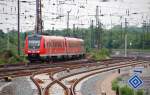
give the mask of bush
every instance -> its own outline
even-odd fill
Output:
[[[141,89],[137,91],[137,95],[144,95],[144,91]]]
[[[26,58],[24,57],[26,56],[20,56],[16,55],[14,56],[9,59],[9,63],[12,64],[20,62],[27,62]]]
[[[2,57],[6,59],[6,60],[15,55],[13,53],[11,50],[5,50],[1,53],[3,54]]]
[[[9,64],[13,64],[17,62],[16,58],[14,56],[10,58],[9,57],[8,62]]]
[[[0,64],[2,64],[9,63],[9,59],[14,56],[13,52],[9,50],[5,50],[1,52],[0,55]]]
[[[4,64],[5,63],[3,59],[1,57],[0,62],[0,64]]]
[[[112,81],[112,90],[116,91],[119,86],[118,85],[118,81],[116,79]]]
[[[95,61],[107,59],[110,55],[109,56],[109,51],[106,49],[104,48],[100,50],[94,50],[91,52],[92,58],[92,59],[97,60]]]
[[[130,88],[127,86],[123,86],[125,87],[120,88],[121,92],[121,95],[134,95],[134,91]]]
[[[118,81],[122,81],[122,77],[118,77],[117,80]]]
[[[0,64],[14,64],[20,62],[27,62],[27,61],[25,57],[26,56],[20,56],[16,55],[10,50],[5,50],[1,52],[0,55]]]
[[[134,90],[127,86],[123,86],[125,87],[120,88],[121,95],[134,95]],[[140,91],[139,89],[136,93],[136,95],[144,95],[144,91],[140,89]]]

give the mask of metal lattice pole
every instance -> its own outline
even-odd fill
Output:
[[[17,3],[18,7],[17,5],[18,9],[18,55],[20,55],[20,0],[18,0],[18,5]]]
[[[42,23],[42,9],[41,0],[36,0],[36,33],[38,34],[42,34],[43,30],[42,32],[43,29],[41,28],[43,28]]]
[[[66,36],[70,36],[69,29],[69,16],[71,15],[69,15],[71,11],[72,10],[68,11],[67,12],[67,31]]]

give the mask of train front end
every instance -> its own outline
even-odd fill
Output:
[[[30,61],[35,61],[40,60],[40,53],[42,52],[41,47],[42,49],[41,45],[41,41],[42,37],[41,35],[28,35],[30,36],[26,37],[25,44],[25,51],[24,51],[26,55]]]

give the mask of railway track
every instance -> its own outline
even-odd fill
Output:
[[[93,72],[81,77],[78,79],[72,84],[70,90],[71,88],[71,95],[79,95],[75,92],[80,90],[75,89],[77,88],[75,87],[83,80],[91,76],[101,73],[111,71],[113,70],[122,68],[135,65],[142,64],[143,64],[143,62],[139,62],[133,61],[132,63],[132,60],[130,64],[130,61],[127,65],[126,63],[124,64],[112,66],[110,66],[107,68],[99,70],[100,71]]]
[[[6,76],[15,77],[21,76],[25,76],[32,75],[32,73],[34,73],[38,71],[43,72],[43,71],[47,71],[47,68],[49,72],[49,68],[53,68],[52,71],[56,71],[54,69],[58,67],[65,68],[70,68],[70,66],[75,67],[79,64],[79,66],[83,65],[83,66],[87,64],[89,64],[94,65],[92,64],[96,61],[91,61],[84,59],[81,60],[69,61],[63,62],[59,62],[48,64],[24,64],[26,63],[22,64],[7,64],[7,66],[5,65],[0,65],[0,73],[1,71],[0,75],[0,79],[2,79]],[[110,60],[116,60],[117,58],[116,59],[109,59],[110,62]],[[104,60],[103,62],[102,60],[102,64],[104,62],[108,60]]]
[[[99,66],[101,66],[101,69],[105,67],[111,66],[111,64],[122,62],[130,60],[136,60],[132,58],[112,58],[114,59],[104,60],[100,62],[98,61],[99,62],[85,60],[81,60],[65,62],[60,62],[52,64],[44,64],[37,66],[34,67],[34,65],[22,66],[24,67],[18,70],[17,68],[16,71],[14,68],[10,67],[6,67],[2,68],[0,66],[0,70],[4,72],[4,74],[1,73],[0,75],[0,79],[3,79],[4,76],[18,77],[19,76],[26,76],[30,75],[30,79],[34,82],[37,87],[39,94],[40,95],[49,95],[48,93],[48,89],[52,87],[53,85],[57,84],[64,89],[64,91],[63,89],[65,95],[71,95],[72,91],[72,90],[65,85],[62,81],[64,79],[68,77],[82,73],[89,72],[85,70],[85,71],[74,73],[76,74],[69,74],[65,76],[58,78],[58,79],[54,77],[56,74],[63,72],[68,72],[69,70],[73,70],[81,68],[92,68],[91,70],[91,71],[95,69],[92,69],[95,68],[100,69]],[[36,77],[37,76],[41,74],[43,74],[47,75],[49,81],[48,83],[44,81],[45,85],[46,86],[42,87],[41,83],[38,82],[42,80],[41,78],[41,80]],[[6,69],[8,68],[8,72]],[[18,69],[19,67],[20,67],[19,65]]]
[[[54,81],[52,82],[46,87],[43,95],[49,95],[49,89],[55,84],[59,84],[64,90],[64,94],[62,95],[76,95],[75,92],[75,87],[79,82],[85,78],[95,74],[108,71],[116,69],[125,67],[139,64],[143,63],[143,60],[142,62],[138,62],[133,60],[134,61],[129,61],[124,63],[118,64],[112,64],[108,66],[104,65],[101,65],[99,68],[87,71],[80,72],[76,73],[66,76],[62,77],[58,79],[54,79]],[[76,79],[79,74],[83,74],[84,73],[88,73],[87,75],[78,79],[72,80],[70,81],[74,81],[73,85],[67,86],[66,87],[65,83],[64,79],[71,78],[69,77],[76,76]]]
[[[90,61],[84,59],[82,60],[69,61],[65,62],[59,62],[51,64],[35,64],[27,65],[23,64],[19,65],[21,64],[7,65],[9,66],[1,65],[0,68],[0,73],[1,71],[0,75],[0,79],[2,79],[6,76],[14,77],[25,76],[32,75],[32,74],[37,72],[41,72],[41,73],[45,71],[46,73],[46,71],[50,72],[51,71],[55,71],[54,69],[56,68],[57,70],[57,67],[64,68],[68,67],[67,66],[69,67],[70,65],[74,65],[78,64],[81,65]]]
[[[106,66],[108,64],[112,64],[114,62],[119,62],[120,60],[124,61],[122,60],[126,61],[124,60],[130,60],[128,58],[126,59],[121,59],[123,58],[119,59],[121,58],[117,59],[119,58],[115,58],[113,59],[105,60],[100,63],[99,62],[87,61],[81,61],[77,64],[75,63],[74,65],[66,64],[64,64],[66,65],[62,67],[64,68],[60,68],[60,66],[57,70],[55,67],[52,71],[42,72],[41,71],[34,73],[31,77],[31,78],[36,85],[39,90],[39,95],[43,95],[41,94],[42,92],[45,93],[40,89],[44,89],[47,88],[48,85],[47,85],[44,87],[41,86],[41,83],[37,82],[40,81],[36,79],[38,78],[34,77],[42,73],[46,73],[47,76],[50,76],[50,79],[48,80],[53,80],[49,82],[51,83],[55,83],[56,82],[63,87],[66,87],[60,82],[58,81],[60,80],[55,80],[52,76],[56,73],[62,72],[63,71],[67,71],[69,67],[69,69],[75,69],[83,67],[97,66],[101,64],[101,65],[105,65]],[[84,64],[79,64],[79,63],[83,63]]]

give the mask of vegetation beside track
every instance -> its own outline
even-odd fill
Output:
[[[4,50],[0,56],[0,64],[15,64],[19,62],[23,62],[21,63],[27,62],[27,58],[26,60],[25,56],[20,56],[16,55],[10,50]]]
[[[94,50],[91,52],[89,54],[92,60],[96,60],[96,61],[108,59],[110,57],[110,53],[109,53],[108,49],[102,48],[104,49],[98,50]]]
[[[4,33],[1,29],[0,31],[0,64],[14,64],[20,62],[18,63],[22,62],[26,62],[27,61],[23,55],[22,57],[23,53],[23,51],[22,53],[23,49],[25,36],[25,33],[21,32],[20,34],[20,38],[21,52],[21,56],[18,56],[17,51],[17,44],[18,46],[17,41],[17,32],[14,30],[9,31],[9,33]]]
[[[128,86],[127,85],[121,86],[119,85],[119,81],[123,80],[119,77],[119,78],[116,79],[112,81],[112,91],[113,89],[116,93],[118,95],[134,95],[134,90]],[[141,89],[137,90],[136,93],[135,91],[136,95],[144,95],[144,91]],[[120,93],[121,94],[119,94],[119,93]]]

